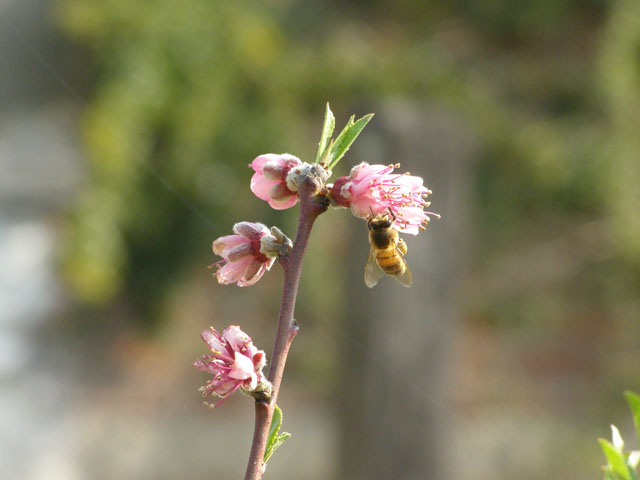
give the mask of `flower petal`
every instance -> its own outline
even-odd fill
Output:
[[[222,336],[229,344],[233,349],[237,351],[243,349],[248,345],[252,344],[252,340],[250,336],[240,329],[240,327],[236,325],[231,325],[223,331]]]
[[[242,244],[238,245],[227,252],[226,253],[226,257],[229,262],[233,262],[238,260],[248,255],[252,255],[252,242],[248,241]]]
[[[235,362],[233,367],[228,376],[235,379],[244,380],[251,377],[252,374],[254,374],[254,366],[252,360],[246,356],[236,351],[235,354]]]
[[[212,247],[215,254],[220,256],[225,257],[227,252],[238,245],[242,244],[247,242],[247,239],[240,235],[228,235],[226,236],[220,237],[213,242]]]
[[[226,349],[224,344],[222,343],[220,335],[215,329],[211,328],[201,332],[201,337],[203,341],[207,344],[212,351],[218,351],[216,352],[226,353]]]
[[[247,271],[243,277],[238,283],[239,286],[250,286],[254,284],[262,277],[264,273],[267,269],[267,262],[259,262],[257,271],[253,274],[256,264],[247,266]]]
[[[259,198],[265,201],[269,201],[271,189],[276,185],[282,181],[278,180],[271,180],[266,178],[261,174],[255,173],[252,178],[250,184],[250,188],[253,193]]]
[[[261,174],[263,170],[263,166],[268,162],[272,162],[283,163],[280,155],[276,154],[264,154],[255,158],[250,165],[250,167]]]
[[[247,266],[251,261],[253,257],[249,256],[246,256],[234,262],[229,262],[217,271],[216,274],[219,283],[224,284],[236,283],[240,280]]]
[[[295,194],[290,197],[286,199],[282,200],[278,200],[270,199],[269,201],[269,205],[276,210],[282,210],[290,208],[296,205],[299,199],[298,195]]]
[[[272,187],[269,194],[271,200],[279,201],[280,202],[289,199],[290,196],[296,194],[288,188],[286,183],[280,182]]]
[[[243,236],[251,240],[259,238],[264,235],[269,233],[269,229],[264,225],[260,223],[255,223],[245,221],[237,223],[232,227],[234,232]]]

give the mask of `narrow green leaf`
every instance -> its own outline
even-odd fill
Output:
[[[328,146],[335,127],[335,118],[331,110],[328,102],[326,103],[326,109],[321,137],[319,142],[318,149],[315,160],[315,164],[319,162]]]
[[[291,437],[291,434],[287,432],[282,432],[284,433],[279,434],[273,443],[269,456],[270,458],[275,452],[285,441]],[[269,458],[265,458],[265,464],[268,459]]]
[[[604,473],[604,480],[618,480],[614,474],[612,472],[610,468],[605,468]]]
[[[354,122],[355,116],[351,117],[342,131],[335,140],[331,148],[328,152],[326,160],[327,167],[330,169],[334,168],[335,166],[346,153],[355,140],[374,115],[375,114],[368,114]]]
[[[608,462],[608,467],[616,480],[633,480],[630,474],[630,470],[627,465],[623,454],[616,449],[610,442],[604,439],[598,439],[599,443]]]
[[[283,418],[281,409],[276,405],[275,407],[267,441],[263,462],[265,465],[273,454],[292,434],[285,432],[279,433],[282,423],[282,418]]]
[[[266,463],[267,459],[272,455],[273,451],[273,446],[277,439],[279,431],[281,427],[282,421],[282,412],[280,408],[276,404],[274,411],[270,427],[263,461]]]
[[[632,412],[633,417],[636,429],[638,440],[640,443],[640,396],[630,391],[626,391],[624,394]]]

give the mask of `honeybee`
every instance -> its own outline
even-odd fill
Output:
[[[367,222],[369,232],[370,252],[365,266],[364,277],[365,284],[370,288],[376,285],[384,273],[393,277],[403,286],[410,287],[413,281],[411,272],[406,262],[403,258],[407,251],[407,246],[396,230],[392,228],[396,218],[390,211],[389,214],[372,215]]]

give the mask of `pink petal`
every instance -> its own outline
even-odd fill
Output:
[[[294,167],[302,164],[302,161],[297,157],[293,155],[286,153],[284,153],[280,155],[282,161],[287,169],[288,170],[289,170]]]
[[[276,210],[283,210],[295,206],[299,198],[297,194],[293,194],[287,199],[282,200],[278,200],[270,199],[269,201],[269,205]]]
[[[364,178],[376,175],[381,175],[385,174],[387,170],[392,171],[388,166],[377,164],[372,165],[364,164],[357,172],[356,179],[360,180]]]
[[[411,187],[414,191],[416,190],[420,190],[422,189],[427,190],[427,189],[423,187],[423,180],[421,177],[408,175],[404,175],[404,182]]]
[[[242,278],[243,282],[248,282],[252,280],[256,276],[263,266],[264,262],[257,258],[254,258],[248,265],[244,273]]]
[[[280,202],[289,199],[290,196],[295,194],[287,187],[285,182],[280,182],[272,187],[269,194],[271,200],[279,201]]]
[[[234,389],[238,387],[239,381],[235,380],[228,379],[223,382],[219,382],[215,387],[214,392],[217,395],[221,397],[225,397],[234,391]]]
[[[262,174],[262,169],[264,165],[268,162],[273,161],[279,163],[284,163],[280,155],[274,154],[264,154],[255,158],[250,165],[250,167],[261,174]]]
[[[249,385],[244,385],[246,389],[250,391],[255,389],[257,387],[258,381],[258,377],[256,373],[252,372],[250,379]],[[245,383],[246,384],[246,380]]]
[[[353,199],[366,194],[370,192],[372,188],[370,182],[376,177],[366,177],[366,178],[359,180],[354,181],[349,189]]]
[[[366,162],[359,163],[361,164],[356,165],[350,170],[349,177],[351,180],[355,179],[358,175],[360,171],[368,165]]]
[[[244,221],[235,224],[233,228],[234,232],[252,240],[257,239],[264,235],[269,233],[269,229],[264,225],[260,223],[255,223]]]
[[[272,180],[285,181],[288,171],[287,166],[282,162],[271,161],[265,163],[262,167],[262,173],[265,178]]]
[[[415,225],[420,225],[425,219],[426,215],[424,211],[421,207],[405,207],[399,209],[399,214],[402,220]]]
[[[399,232],[415,235],[417,235],[420,231],[419,227],[411,224],[403,225],[397,223],[393,225],[395,229]]]
[[[240,235],[229,235],[218,238],[214,241],[212,245],[214,253],[225,258],[227,253],[233,248],[243,243],[247,243],[247,239]]]
[[[270,270],[276,259],[275,257],[271,257],[273,258],[268,258],[267,263],[266,261],[265,265],[267,271]]]
[[[216,365],[209,361],[205,361],[205,359],[198,359],[194,361],[193,366],[200,371],[204,371],[210,373],[215,373],[216,369]]]
[[[386,208],[378,199],[372,198],[368,196],[363,196],[353,200],[351,203],[351,209],[353,214],[358,217],[363,218],[367,218],[371,216],[371,214],[376,215],[386,210]]]
[[[229,262],[220,269],[216,273],[219,283],[224,284],[236,283],[240,280],[247,266],[251,261],[253,257],[248,256],[234,262]]]
[[[259,198],[266,201],[270,201],[270,193],[272,188],[282,181],[276,180],[272,180],[265,178],[261,173],[255,173],[251,180],[250,187],[252,192]]]
[[[208,329],[201,332],[201,337],[204,342],[208,345],[211,350],[223,353],[226,353],[226,349],[224,345],[221,341],[219,333],[214,329]]]
[[[245,286],[250,286],[256,283],[263,275],[266,270],[267,263],[263,262],[259,262],[260,266],[256,273],[250,277],[245,274],[242,279],[238,282],[238,286],[244,287]]]
[[[231,325],[223,331],[222,336],[231,346],[236,351],[244,348],[248,345],[253,344],[250,336],[241,330],[239,326]]]
[[[256,352],[252,355],[254,366],[255,371],[261,371],[266,364],[266,356],[264,351],[256,349]]]
[[[244,380],[251,377],[254,372],[254,366],[252,360],[239,352],[235,352],[235,361],[233,369],[229,372],[228,376],[235,379]]]
[[[226,257],[228,261],[233,262],[238,260],[248,255],[252,255],[252,243],[248,241],[248,242],[238,245],[227,252],[226,253]]]

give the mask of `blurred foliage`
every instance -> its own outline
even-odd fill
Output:
[[[612,442],[601,438],[599,442],[607,461],[607,465],[604,466],[604,476],[605,480],[638,480],[638,476],[636,470],[637,466],[640,461],[640,450],[626,452],[624,448],[625,444],[617,427],[611,424],[612,436]],[[640,442],[640,396],[632,392],[628,391],[625,395],[633,416],[638,439]]]
[[[472,315],[510,324],[570,319],[600,311],[612,317],[639,313],[640,243],[640,136],[636,133],[640,112],[640,5],[636,0],[416,1],[380,2],[315,2],[288,0],[219,2],[213,1],[56,0],[56,15],[63,27],[89,50],[96,85],[83,129],[92,167],[91,182],[74,214],[65,263],[67,277],[80,298],[95,305],[110,302],[117,295],[126,295],[150,319],[156,318],[164,293],[196,262],[210,262],[209,242],[240,219],[294,223],[294,212],[275,214],[249,193],[247,164],[259,153],[288,151],[308,160],[314,154],[325,102],[330,100],[340,124],[349,113],[366,114],[386,99],[402,97],[425,105],[438,104],[461,114],[477,139],[478,161],[474,166],[478,240],[474,254],[476,284],[470,306]],[[309,272],[323,270],[310,264]]]

